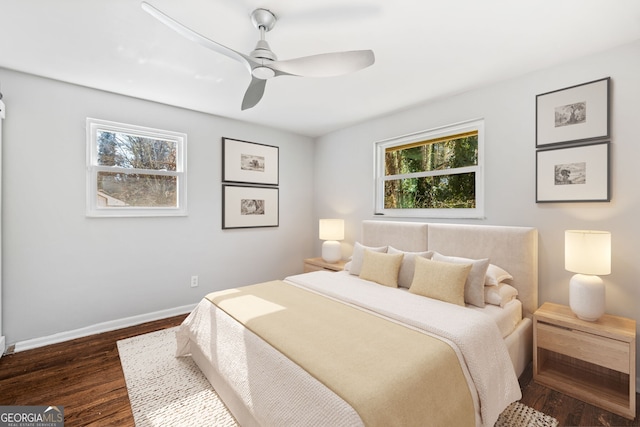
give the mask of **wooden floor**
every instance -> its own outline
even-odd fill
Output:
[[[184,315],[61,343],[3,356],[0,360],[0,405],[41,405],[64,406],[65,426],[134,426],[132,413],[116,344],[118,340],[170,327],[179,325],[185,317]]]
[[[133,418],[116,344],[118,340],[178,325],[186,316],[177,316],[132,327],[0,357],[0,405],[51,405],[64,406],[65,426],[134,426]],[[638,416],[633,422],[539,385],[532,381],[532,374],[530,366],[520,378],[523,395],[522,402],[558,419],[561,426],[640,426]]]

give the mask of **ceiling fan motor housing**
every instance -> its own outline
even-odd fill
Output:
[[[256,45],[255,49],[250,53],[250,56],[257,59],[264,59],[272,61],[278,60],[277,59],[276,55],[272,52],[268,43],[266,40],[259,40]]]

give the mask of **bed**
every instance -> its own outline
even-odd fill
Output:
[[[502,410],[522,396],[516,379],[532,359],[532,314],[537,307],[537,232],[536,228],[385,221],[363,221],[361,238],[354,249],[354,256],[343,273],[315,272],[291,276],[281,280],[216,292],[202,300],[177,331],[177,356],[191,356],[242,426],[262,426],[462,425],[493,426]],[[464,302],[459,301],[460,286],[433,287],[434,278],[443,275],[462,280]],[[476,268],[482,269],[482,288],[468,286]],[[405,285],[389,286],[385,281],[394,275]],[[487,304],[488,290],[499,300]],[[498,283],[489,284],[489,270]],[[500,298],[503,289],[509,288],[509,296]],[[427,282],[426,294],[417,286]],[[446,301],[454,287],[453,301]]]

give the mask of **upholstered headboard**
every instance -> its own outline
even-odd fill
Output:
[[[375,221],[371,220],[362,222],[362,244],[369,246],[377,246],[390,245],[398,249],[409,251],[433,250],[445,255],[471,258],[476,259],[489,258],[491,263],[499,266],[508,271],[515,278],[510,283],[519,291],[518,297],[523,303],[523,315],[529,318],[538,307],[538,248],[537,229],[529,227],[466,225],[388,221]]]

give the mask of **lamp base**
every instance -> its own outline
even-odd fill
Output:
[[[335,263],[342,259],[342,255],[341,246],[338,241],[333,241],[329,240],[324,242],[322,246],[322,256],[323,260],[329,263]]]
[[[575,274],[570,281],[570,308],[578,318],[588,321],[596,321],[605,313],[605,287],[603,281],[599,276],[591,275]]]

